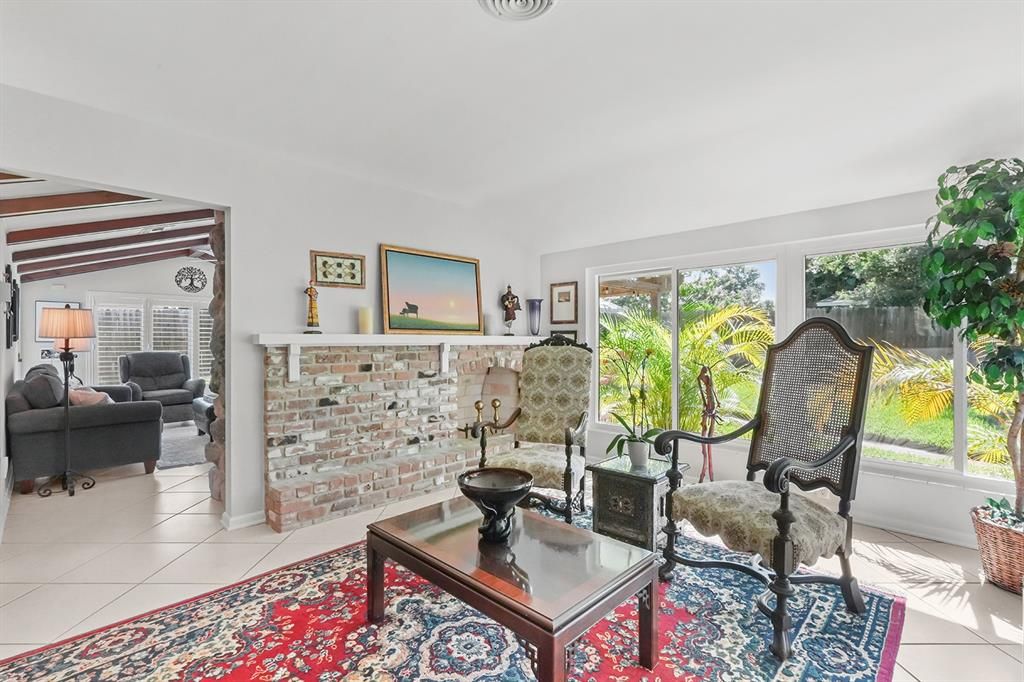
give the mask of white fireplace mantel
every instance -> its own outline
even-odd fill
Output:
[[[288,346],[288,381],[298,381],[300,377],[299,360],[303,346],[328,347],[339,346],[438,346],[440,372],[447,372],[449,368],[450,347],[454,345],[525,346],[538,342],[542,337],[526,336],[504,336],[421,334],[341,334],[329,333],[315,334],[293,333],[256,333],[253,338],[255,344],[265,346]]]

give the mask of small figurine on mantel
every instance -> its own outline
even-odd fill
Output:
[[[309,279],[308,287],[303,291],[307,297],[307,328],[304,333],[309,334],[320,334],[319,326],[319,319],[317,299],[318,295],[317,289],[313,286],[314,281]]]
[[[503,309],[504,319],[506,330],[505,336],[513,336],[512,326],[517,317],[516,311],[522,310],[519,297],[512,292],[511,285],[508,285],[506,291],[500,298],[500,302]]]

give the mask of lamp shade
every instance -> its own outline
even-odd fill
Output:
[[[82,339],[95,337],[95,332],[92,309],[73,309],[67,306],[63,308],[43,308],[39,328],[38,337],[60,339]]]

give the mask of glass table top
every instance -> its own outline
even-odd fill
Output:
[[[587,466],[587,469],[592,471],[597,470],[619,474],[624,476],[646,480],[660,480],[666,477],[672,465],[669,460],[658,457],[652,457],[647,460],[647,466],[639,468],[633,466],[629,456],[616,457],[605,460],[599,463]],[[688,469],[689,465],[681,462],[678,469],[682,472]]]
[[[369,528],[378,534],[392,537],[429,556],[432,563],[441,564],[447,571],[463,575],[468,583],[478,583],[513,599],[547,619],[554,620],[600,594],[610,584],[627,574],[633,575],[638,568],[653,563],[654,555],[649,551],[542,515],[531,510],[516,509],[513,530],[506,546],[479,542],[478,526],[483,516],[468,499],[460,497],[370,524]]]

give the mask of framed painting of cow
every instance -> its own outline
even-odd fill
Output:
[[[402,334],[483,334],[479,263],[478,259],[417,249],[381,244],[380,249],[383,325],[385,333]]]

